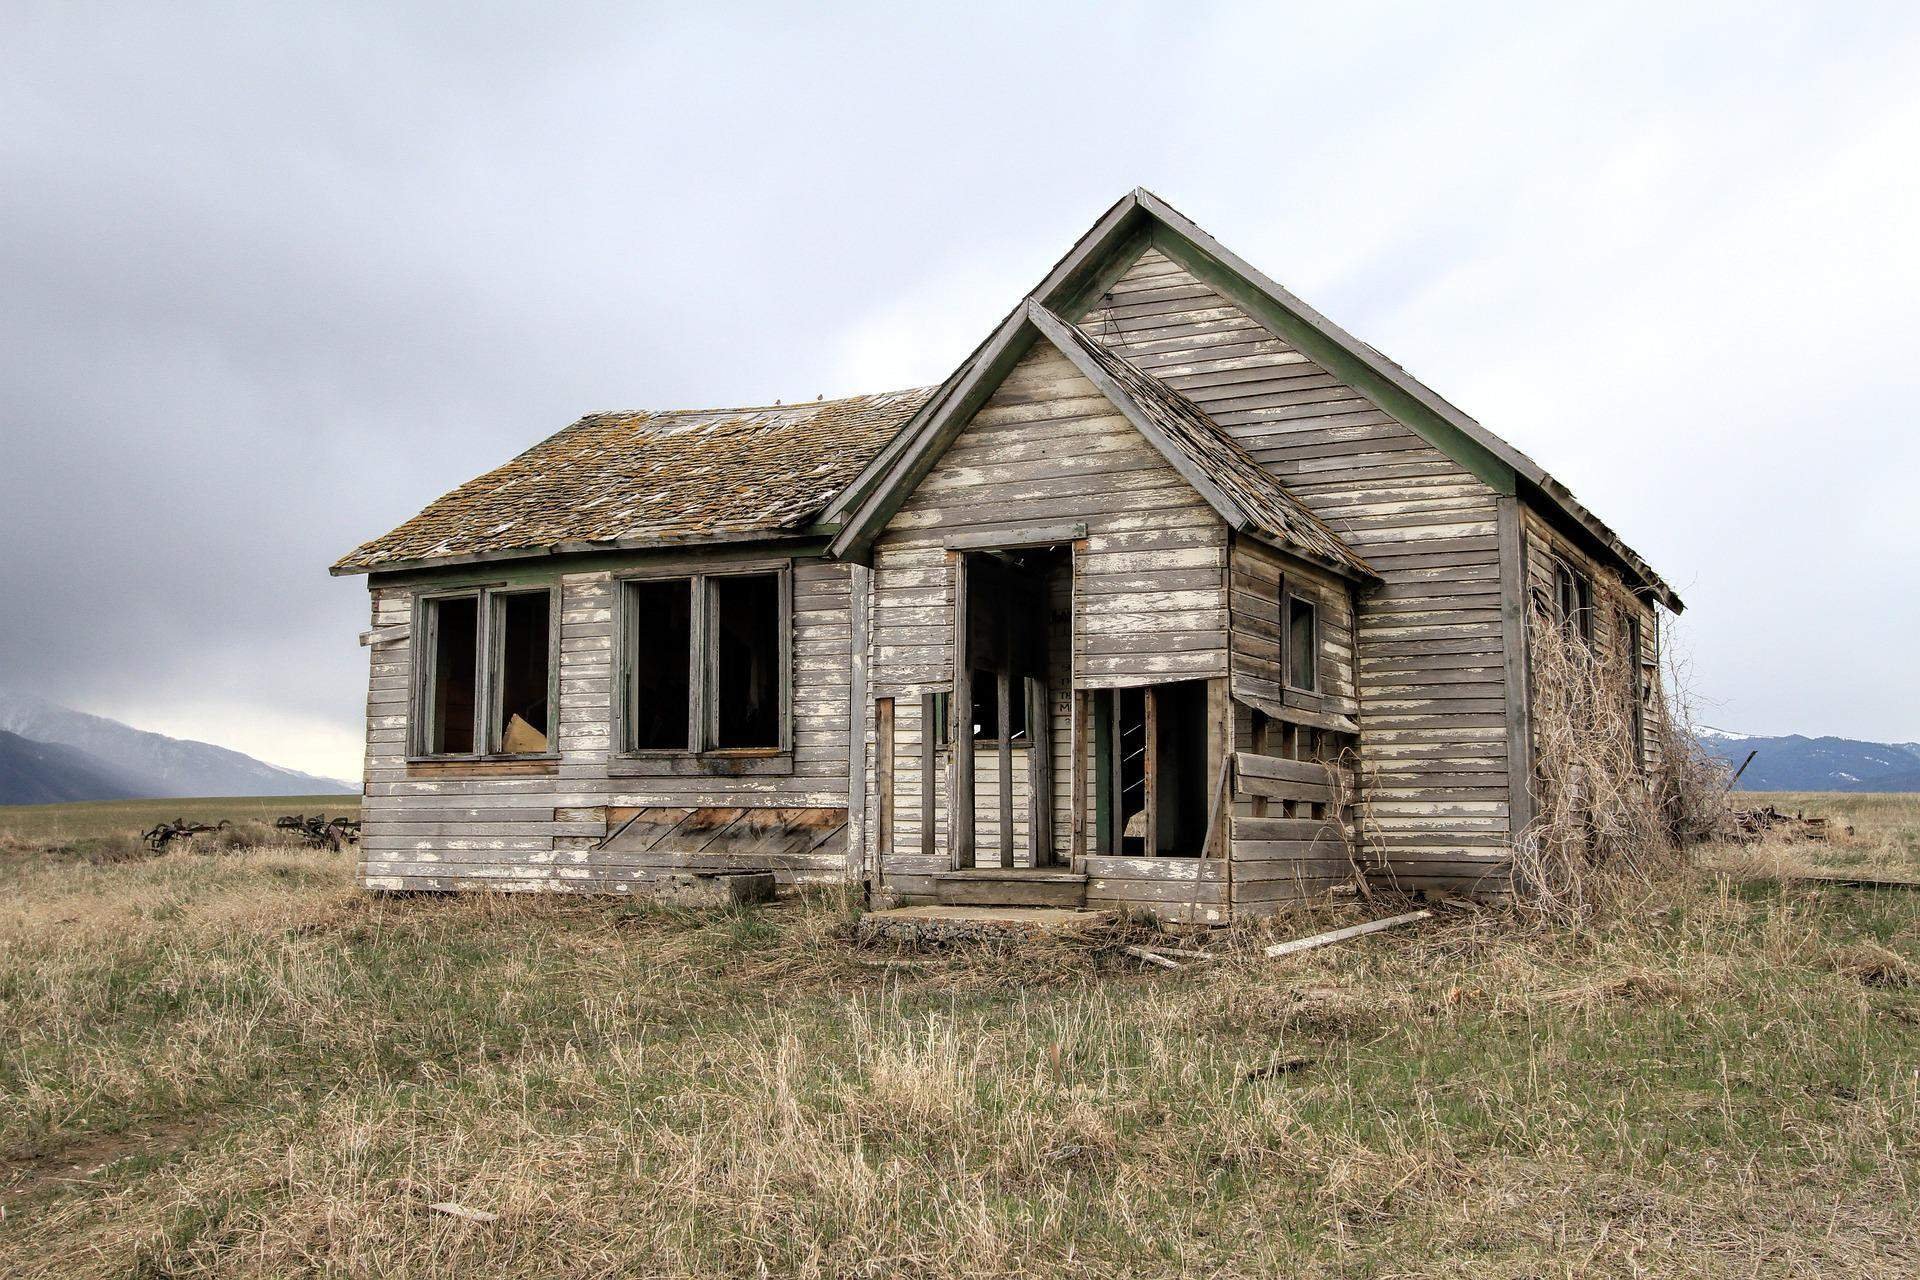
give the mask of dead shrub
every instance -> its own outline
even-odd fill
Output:
[[[254,820],[229,824],[210,834],[195,838],[196,846],[215,852],[230,852],[255,848],[288,846],[298,841],[298,835]]]
[[[1570,923],[1584,922],[1602,907],[1644,895],[1662,872],[1677,863],[1679,848],[1725,828],[1724,782],[1694,738],[1677,676],[1643,703],[1637,702],[1640,657],[1617,642],[1600,646],[1574,626],[1562,625],[1536,604],[1529,612],[1536,813],[1516,839],[1510,875],[1515,903],[1544,917]],[[1641,733],[1655,745],[1651,768],[1640,753]]]

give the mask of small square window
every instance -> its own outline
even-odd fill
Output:
[[[1286,682],[1289,687],[1306,692],[1317,692],[1318,625],[1316,603],[1290,594],[1286,599]]]

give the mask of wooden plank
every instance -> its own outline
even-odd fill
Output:
[[[1510,790],[1509,811],[1515,833],[1523,830],[1532,823],[1534,808],[1532,789],[1531,688],[1526,609],[1527,562],[1519,499],[1503,495],[1498,502],[1503,663]]]
[[[1273,945],[1264,949],[1264,954],[1270,959],[1294,954],[1430,918],[1433,912],[1423,909],[1417,911]]]
[[[1235,755],[1236,769],[1241,777],[1325,786],[1336,778],[1350,789],[1352,780],[1349,770],[1312,760],[1295,760],[1247,752],[1240,752]]]
[[[1263,778],[1241,773],[1236,777],[1235,794],[1241,798],[1263,797],[1269,799],[1331,805],[1337,798],[1334,788],[1324,783],[1312,784],[1280,779]]]
[[[949,553],[954,581],[954,597],[952,694],[949,707],[950,727],[950,760],[953,767],[953,784],[948,794],[949,862],[954,871],[973,865],[975,857],[974,789],[975,785],[974,740],[971,721],[973,692],[971,667],[967,557],[965,553]]]
[[[1154,686],[1149,686],[1143,691],[1145,730],[1144,779],[1145,824],[1144,853],[1149,857],[1158,857],[1159,837],[1158,774],[1159,768],[1158,691]]]
[[[936,857],[936,768],[938,727],[936,720],[937,696],[929,691],[921,696],[920,737],[920,855],[929,861]]]
[[[885,863],[892,850],[895,816],[895,754],[897,748],[895,722],[895,698],[882,697],[875,700],[876,768],[876,793],[874,876],[876,886],[885,888]]]
[[[1000,663],[996,672],[995,689],[999,735],[997,746],[998,837],[1000,866],[1012,869],[1015,861],[1014,836],[1014,792],[1012,750],[1013,735],[1010,661],[1012,609],[1003,606],[1002,615],[1006,630]],[[1029,749],[1029,757],[1039,753]]]

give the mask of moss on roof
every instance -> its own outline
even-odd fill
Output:
[[[511,460],[443,496],[392,531],[357,548],[332,566],[336,574],[366,572],[418,563],[601,545],[683,541],[693,543],[799,532],[929,398],[928,388],[782,406],[723,409],[591,414]]]

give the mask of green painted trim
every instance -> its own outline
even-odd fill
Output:
[[[1067,281],[1049,297],[1039,300],[1046,308],[1077,323],[1098,299],[1129,272],[1140,257],[1153,243],[1152,225],[1149,220],[1117,244],[1090,269],[1082,271],[1076,279]]]
[[[1200,246],[1171,228],[1160,224],[1152,237],[1153,245],[1207,285],[1214,288],[1264,326],[1375,403],[1500,494],[1513,495],[1518,487],[1515,470],[1452,424],[1370,369],[1364,360],[1298,316],[1286,310]]]

